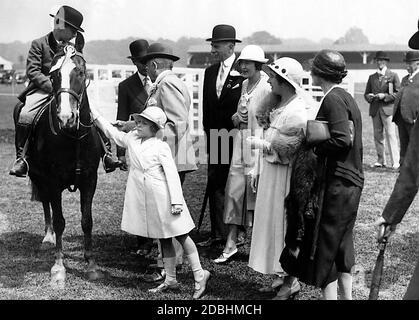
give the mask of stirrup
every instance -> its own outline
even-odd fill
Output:
[[[21,177],[26,178],[28,174],[29,170],[29,165],[27,161],[24,157],[20,157],[16,159],[15,160],[13,164],[12,168],[9,172],[10,175],[13,175],[17,177]],[[21,160],[22,160],[26,166],[26,173],[24,174],[17,174],[16,170],[13,170],[13,168],[17,163],[17,162]]]

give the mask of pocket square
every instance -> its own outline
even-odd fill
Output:
[[[236,85],[232,87],[232,90],[237,88],[241,85],[240,84],[236,84]]]

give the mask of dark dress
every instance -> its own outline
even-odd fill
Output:
[[[290,195],[299,193],[292,189],[312,188],[308,191],[311,195],[310,205],[303,203],[300,196],[292,206],[292,199],[287,199],[287,220],[291,221],[287,228],[286,247],[283,251],[280,260],[282,266],[287,273],[298,278],[304,283],[323,288],[333,281],[337,280],[338,272],[349,272],[355,263],[353,239],[352,233],[355,222],[364,180],[362,166],[362,123],[360,111],[353,97],[342,88],[335,87],[327,94],[322,102],[316,119],[328,121],[331,138],[315,147],[313,152],[307,149],[302,151],[309,155],[305,157],[307,164],[299,163],[295,168],[294,176],[298,176],[300,171],[309,168],[317,172],[311,176],[312,181],[303,186],[304,180],[295,178],[291,183]],[[289,248],[293,248],[300,246],[300,253],[297,260],[289,253]],[[352,143],[348,120],[352,120],[354,127],[354,137]],[[315,227],[316,217],[319,213],[318,205],[322,208],[317,231]],[[319,190],[323,187],[324,192],[319,200]],[[297,208],[303,206],[303,211]]]

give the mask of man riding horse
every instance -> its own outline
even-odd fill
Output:
[[[27,63],[27,75],[30,81],[29,86],[18,96],[19,100],[24,104],[22,108],[18,119],[15,124],[15,133],[16,159],[9,173],[18,177],[26,177],[28,170],[28,166],[25,156],[25,145],[31,133],[34,119],[46,101],[50,99],[53,89],[49,74],[52,58],[61,48],[67,44],[73,44],[77,51],[82,52],[84,41],[83,35],[80,33],[85,31],[80,27],[83,20],[82,14],[74,8],[67,6],[62,6],[58,11],[56,15],[51,15],[54,19],[54,30],[45,36],[33,41],[28,54]],[[102,144],[104,150],[103,165],[106,172],[112,172],[122,164],[119,160],[114,160],[112,156],[110,140],[97,128]]]

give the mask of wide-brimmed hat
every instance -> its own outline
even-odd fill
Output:
[[[419,31],[416,31],[411,37],[408,42],[408,46],[412,49],[419,49]],[[418,21],[418,30],[419,28],[419,19]]]
[[[388,55],[383,51],[377,51],[375,55],[374,60],[385,60],[389,61],[390,59]]]
[[[56,15],[50,14],[51,17],[58,18],[55,22],[56,24],[64,22],[73,27],[77,30],[83,32],[85,31],[81,28],[81,25],[83,20],[83,16],[80,12],[73,8],[69,6],[64,5],[59,8]]]
[[[139,60],[143,63],[145,63],[150,60],[154,58],[166,58],[175,61],[179,60],[179,57],[175,56],[171,47],[161,43],[153,43],[148,47],[146,55],[145,55]]]
[[[406,62],[418,61],[419,59],[419,51],[407,51],[405,55],[404,60]]]
[[[311,70],[314,74],[331,81],[338,83],[340,83],[347,74],[346,63],[342,54],[334,50],[326,49],[319,51],[311,62]]]
[[[126,58],[133,59],[139,59],[143,57],[147,54],[147,50],[149,46],[149,45],[148,41],[143,39],[138,39],[140,40],[136,40],[130,43],[129,48],[131,55]]]
[[[211,38],[206,39],[206,41],[217,42],[224,41],[241,42],[241,40],[236,39],[236,31],[234,27],[230,25],[222,24],[218,25],[216,25],[213,29]]]
[[[131,114],[131,116],[134,120],[139,117],[145,118],[146,119],[152,122],[157,125],[160,129],[163,129],[167,121],[167,117],[165,113],[161,108],[153,106],[149,106],[151,107],[146,107],[141,113],[137,113]]]
[[[265,54],[263,50],[260,46],[256,45],[247,45],[247,46],[243,48],[237,61],[244,60],[248,60],[258,62],[265,63],[269,60],[265,58]]]
[[[263,71],[269,74],[269,71],[272,71],[284,79],[289,83],[296,89],[300,88],[301,81],[304,71],[302,65],[296,60],[292,58],[286,57],[282,57],[267,65],[262,66]]]

